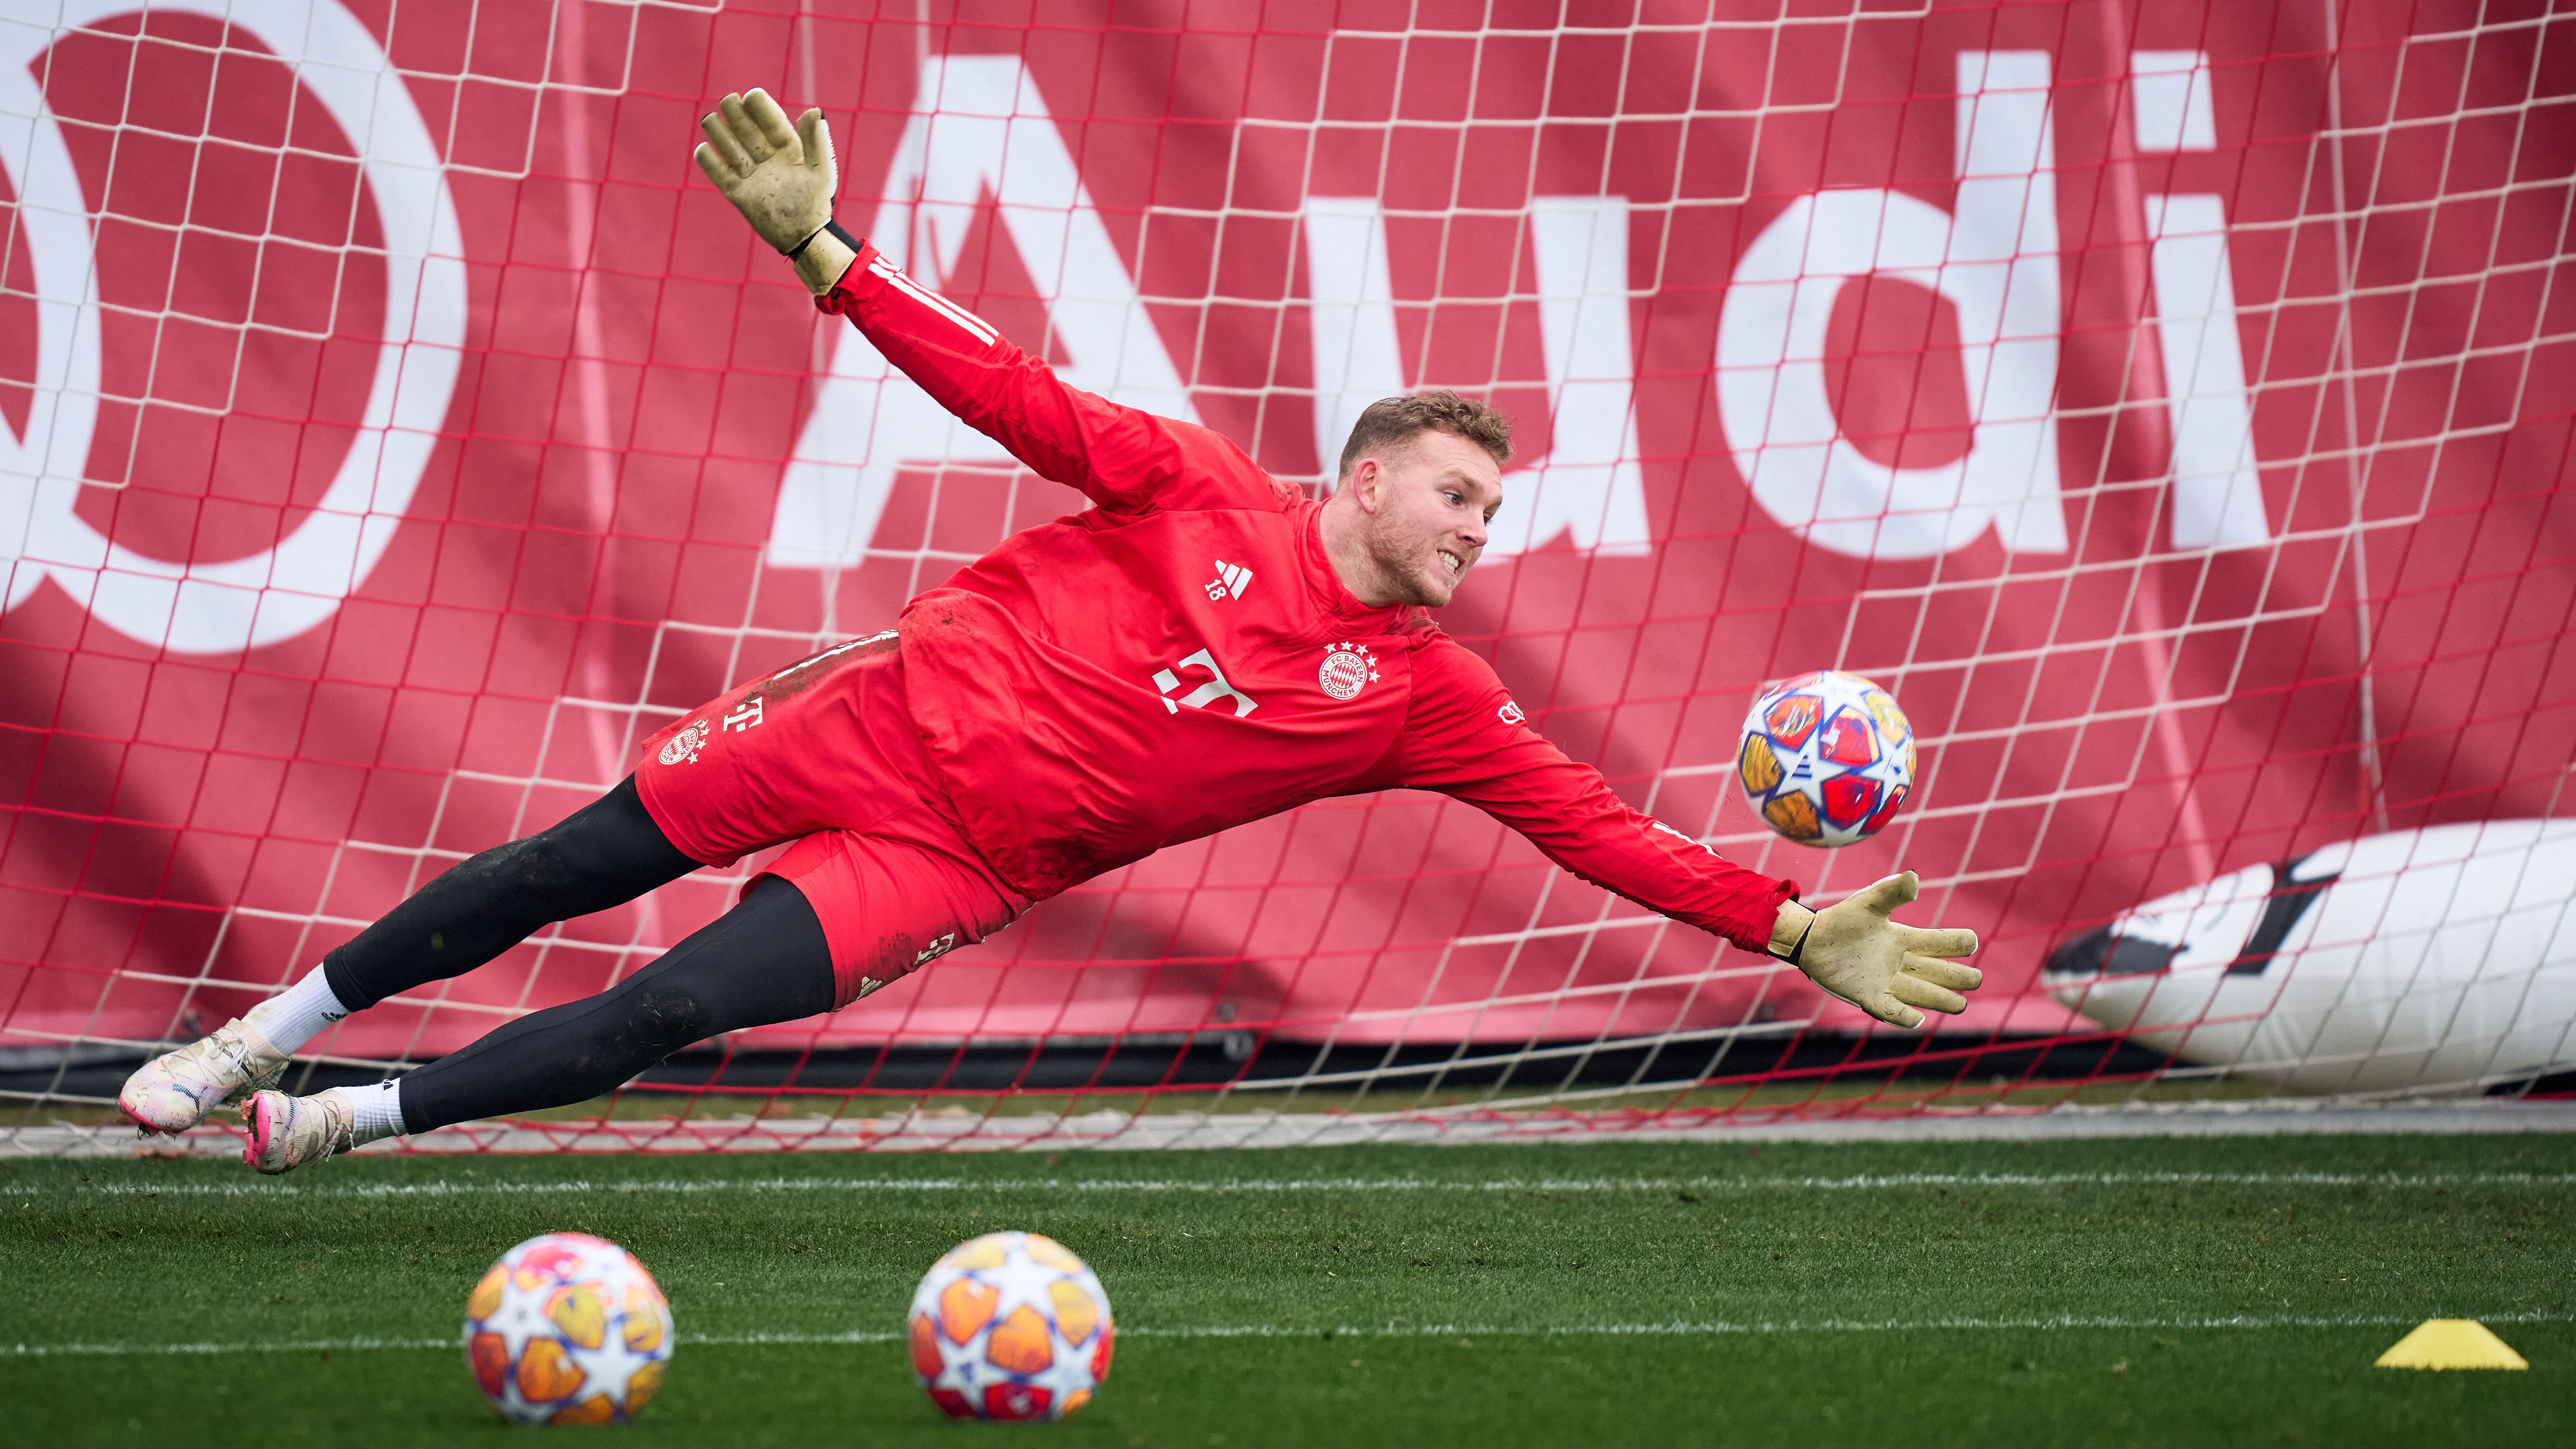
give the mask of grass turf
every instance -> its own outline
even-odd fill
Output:
[[[502,1442],[453,1345],[465,1292],[501,1248],[539,1231],[579,1228],[621,1241],[653,1268],[671,1298],[682,1338],[666,1391],[622,1436],[652,1442],[954,1444],[960,1434],[1038,1432],[1066,1445],[1726,1443],[2080,1445],[2564,1443],[2576,1429],[2576,1229],[2568,1222],[2576,1137],[2461,1136],[1825,1146],[1668,1144],[915,1157],[354,1159],[271,1183],[217,1162],[34,1161],[0,1165],[0,1275],[11,1304],[0,1342],[0,1395],[15,1443],[194,1441],[218,1424],[288,1438],[392,1445]],[[919,1272],[958,1239],[1004,1226],[1045,1230],[1089,1257],[1109,1289],[1123,1336],[1106,1391],[1076,1420],[1038,1431],[951,1426],[914,1390],[895,1331]],[[2419,1318],[2482,1317],[2533,1364],[2524,1374],[2375,1371],[2370,1361]],[[873,1341],[750,1343],[755,1335]]]

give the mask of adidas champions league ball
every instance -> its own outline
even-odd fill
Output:
[[[1108,1301],[1097,1278],[1078,1257],[1050,1238],[1035,1233],[999,1232],[969,1240],[938,1260],[916,1291],[908,1318],[907,1339],[912,1368],[927,1395],[951,1417],[996,1420],[1048,1420],[1069,1417],[1094,1395],[1110,1364],[1114,1331]]]
[[[532,1238],[507,1251],[473,1290],[466,1308],[465,1345],[469,1365],[484,1396],[505,1419],[522,1423],[609,1424],[630,1419],[659,1389],[674,1346],[670,1308],[654,1279],[634,1257],[612,1242],[580,1233],[553,1233]]]
[[[1747,801],[1773,832],[1801,844],[1827,848],[1851,845],[1874,834],[1892,818],[1912,789],[1917,753],[1910,723],[1891,695],[1865,678],[1828,670],[1805,675],[1769,689],[1755,702],[1744,723],[1736,770]]]

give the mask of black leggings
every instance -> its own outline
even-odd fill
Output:
[[[815,1014],[832,1008],[834,984],[829,948],[818,917],[796,887],[775,877],[760,880],[743,901],[642,970],[602,994],[521,1017],[402,1079],[400,1098],[407,1131],[575,1103],[611,1091],[679,1049],[723,1032]],[[547,831],[478,854],[444,873],[323,961],[327,980],[342,1005],[353,1012],[410,988],[484,965],[543,925],[616,906],[700,867],[670,843],[643,808],[631,778]]]

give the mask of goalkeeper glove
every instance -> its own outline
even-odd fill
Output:
[[[718,111],[701,118],[706,139],[693,152],[698,165],[766,243],[795,262],[811,286],[826,269],[818,290],[826,290],[856,256],[855,244],[833,224],[832,201],[838,173],[831,141],[820,108],[807,109],[791,127],[784,110],[761,88],[722,97]]]
[[[1771,955],[1791,962],[1828,993],[1889,1024],[1912,1029],[1924,1020],[1917,1008],[1946,1013],[1962,1012],[1967,1004],[1959,992],[1976,989],[1983,981],[1980,970],[1951,959],[1972,955],[1978,946],[1974,932],[1962,929],[1921,929],[1892,922],[1892,910],[1917,898],[1919,881],[1909,870],[1884,879],[1819,913],[1792,902],[1781,905],[1770,943]]]

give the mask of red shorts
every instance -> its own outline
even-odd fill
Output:
[[[936,777],[906,706],[899,643],[890,633],[841,645],[712,701],[648,740],[635,778],[642,804],[673,844],[690,857],[719,868],[759,848],[795,839],[798,843],[765,870],[796,885],[816,911],[831,947],[838,1009],[960,945],[973,944],[1016,918],[1029,903],[999,880],[972,845]]]

